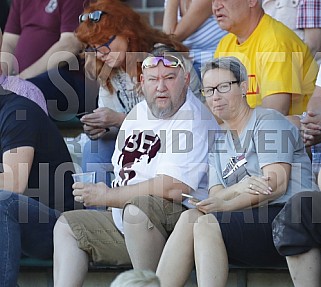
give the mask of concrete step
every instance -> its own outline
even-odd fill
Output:
[[[230,271],[227,286],[225,287],[293,287],[293,283],[287,270],[266,270],[262,271],[253,269],[234,270]],[[25,269],[20,272],[18,283],[20,287],[53,287],[52,278],[52,268],[40,271],[32,270],[27,270]],[[86,287],[107,287],[120,272],[114,272],[94,271],[87,274],[86,280],[83,286]],[[195,274],[192,274],[190,279],[184,287],[197,287],[195,276]]]

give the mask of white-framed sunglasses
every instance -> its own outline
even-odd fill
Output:
[[[150,68],[155,67],[158,65],[159,61],[163,61],[162,62],[165,67],[175,68],[179,66],[183,69],[184,73],[185,72],[185,68],[181,60],[178,58],[172,55],[167,55],[163,56],[150,56],[145,59],[142,64],[142,70],[146,68]]]

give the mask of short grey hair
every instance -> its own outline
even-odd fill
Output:
[[[219,58],[214,58],[214,59],[207,62],[205,64],[201,69],[201,73],[202,79],[207,71],[217,69],[222,69],[229,70],[234,76],[236,80],[240,83],[248,80],[247,72],[245,66],[235,57],[221,57]]]

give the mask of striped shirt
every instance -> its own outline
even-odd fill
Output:
[[[321,28],[321,1],[319,0],[301,0],[298,8],[297,21],[296,26],[298,29],[311,28]]]
[[[213,58],[213,55],[221,38],[227,34],[227,32],[221,29],[218,24],[214,16],[209,17],[195,32],[182,42],[190,49],[191,55],[195,62],[202,63],[209,60]]]

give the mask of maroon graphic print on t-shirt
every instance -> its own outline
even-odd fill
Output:
[[[161,141],[159,136],[154,134],[151,130],[138,133],[134,133],[126,139],[125,144],[120,155],[118,159],[118,163],[121,167],[119,175],[122,180],[121,182],[116,183],[116,186],[122,185],[127,185],[128,181],[134,178],[136,175],[134,164],[141,162],[143,158],[147,156],[147,165],[150,164],[151,160],[155,157],[160,149],[161,145]],[[144,168],[148,169],[148,165]]]

